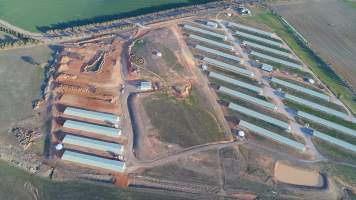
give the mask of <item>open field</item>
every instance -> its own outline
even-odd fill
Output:
[[[135,1],[122,1],[110,0],[100,1],[94,0],[76,1],[74,2],[70,0],[56,1],[47,1],[35,0],[30,2],[28,1],[25,2],[20,0],[6,0],[0,2],[0,19],[3,19],[15,25],[30,31],[38,32],[42,28],[60,24],[63,23],[70,26],[86,23],[94,22],[100,20],[132,16],[161,10],[169,8],[174,8],[180,6],[190,5],[196,3],[200,3],[209,2],[206,0],[157,0]],[[36,11],[40,8],[40,12]]]
[[[0,161],[0,176],[2,177],[2,181],[0,185],[0,198],[4,200],[10,199],[25,200],[37,199],[42,200],[49,199],[54,200],[65,199],[72,200],[117,199],[140,199],[144,200],[151,199],[170,199],[174,200],[183,199],[188,199],[178,194],[173,194],[166,191],[164,193],[146,190],[128,189],[122,189],[112,186],[97,184],[92,184],[85,182],[55,182],[48,179],[44,179],[27,173],[21,170],[9,165],[3,161]]]
[[[356,72],[354,67],[355,59],[353,55],[356,53],[356,46],[354,34],[356,27],[354,24],[356,17],[355,12],[340,1],[329,0],[327,1],[299,1],[295,3],[288,3],[285,5],[278,3],[271,5],[275,10],[284,17],[301,32],[310,43],[311,47],[316,50],[327,63],[330,63],[334,70],[352,86],[355,86],[355,79],[353,78]],[[335,74],[330,70],[326,64],[318,60],[317,56],[311,54],[307,54],[308,51],[302,52],[303,47],[293,41],[293,37],[281,34],[282,38],[289,38],[287,42],[298,55],[317,75],[355,114],[356,109],[356,105],[353,99],[355,95],[351,92]],[[260,18],[260,21],[267,21],[264,19]],[[269,14],[267,12],[265,16]]]
[[[32,102],[40,97],[40,90],[44,72],[44,68],[50,58],[53,51],[52,49],[46,46],[37,46],[39,47],[2,51],[1,50],[0,57],[0,108],[1,112],[0,119],[0,133],[2,137],[8,128],[16,123],[16,122],[33,117],[35,113],[32,109]]]
[[[153,125],[158,131],[160,140],[170,143],[178,144],[183,147],[187,147],[200,144],[222,140],[224,139],[224,135],[221,131],[214,117],[206,110],[199,105],[199,100],[194,92],[189,99],[185,101],[175,100],[174,97],[170,97],[165,94],[159,94],[144,101],[145,109]]]

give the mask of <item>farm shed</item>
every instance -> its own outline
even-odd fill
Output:
[[[250,54],[251,55],[264,59],[269,60],[273,62],[278,63],[284,65],[288,67],[295,68],[301,70],[302,70],[302,65],[298,64],[283,60],[283,59],[276,58],[265,54],[260,53],[255,51],[251,51]]]
[[[219,89],[219,91],[225,94],[238,98],[245,100],[245,101],[253,103],[267,108],[272,110],[276,110],[277,109],[276,105],[273,104],[269,102],[253,97],[237,91],[227,88],[223,86],[222,85]]]
[[[77,136],[71,135],[66,135],[63,140],[62,143],[63,143],[65,147],[67,144],[92,149],[106,152],[110,152],[114,153],[118,155],[122,155],[124,150],[124,146],[123,145],[109,142],[105,142],[100,140],[92,139],[84,137]]]
[[[218,28],[218,24],[214,22],[210,21],[208,21],[207,20],[206,25],[213,28]]]
[[[248,41],[244,41],[242,44],[246,46],[251,47],[253,48],[262,50],[268,52],[283,56],[293,58],[291,57],[295,57],[292,54],[282,51],[272,48],[268,47],[258,44]]]
[[[250,71],[243,68],[242,68],[225,63],[208,57],[204,57],[203,60],[210,64],[218,67],[225,70],[240,74],[250,77],[254,77],[254,73]]]
[[[117,137],[121,136],[121,130],[119,129],[108,127],[98,125],[82,122],[70,120],[66,120],[63,125],[63,127],[73,129],[79,131],[83,131],[97,134],[106,136],[113,137],[117,138]]]
[[[308,113],[302,111],[298,111],[297,114],[299,116],[306,119],[328,127],[342,132],[351,136],[356,137],[356,130],[354,130],[352,129],[338,124],[321,118]]]
[[[231,22],[228,22],[228,27],[234,27],[245,30],[252,32],[253,32],[263,35],[273,38],[275,38],[275,34],[270,32],[265,31],[258,29],[248,26],[244,25]]]
[[[118,116],[111,114],[95,111],[92,111],[78,108],[70,107],[66,107],[63,114],[71,116],[84,118],[101,121],[104,122],[108,122],[113,124],[117,124],[120,120],[120,119]]]
[[[260,37],[246,33],[238,31],[235,31],[235,34],[241,37],[242,37],[253,40],[261,42],[266,44],[273,45],[279,47],[283,47],[283,44],[279,42],[274,41]]]
[[[304,144],[298,142],[285,137],[267,130],[255,125],[245,121],[241,120],[239,124],[239,126],[241,126],[247,129],[262,136],[266,137],[277,142],[294,148],[298,150],[303,151],[305,148]]]
[[[227,36],[226,36],[222,34],[217,33],[203,29],[199,28],[189,25],[184,25],[183,27],[186,29],[196,32],[197,32],[208,35],[219,38],[223,40],[227,40]]]
[[[215,72],[209,72],[209,77],[223,81],[228,83],[233,84],[238,86],[255,92],[259,94],[262,94],[263,92],[262,88],[258,87],[254,85],[243,82],[229,77]]]
[[[240,63],[241,59],[240,57],[229,54],[213,49],[200,45],[196,45],[195,48],[200,50],[203,51],[213,54],[226,58],[236,61]]]
[[[101,157],[95,156],[90,155],[66,150],[62,156],[62,160],[71,162],[83,165],[99,168],[108,170],[116,172],[123,172],[125,169],[125,163],[117,160],[113,160]]]
[[[294,96],[290,94],[285,94],[284,97],[285,98],[289,100],[297,103],[302,104],[307,106],[325,113],[329,114],[342,118],[347,119],[348,117],[349,116],[345,113],[332,109],[328,107],[324,106],[318,104],[304,99],[305,98],[299,98],[301,97]]]
[[[336,138],[330,136],[324,133],[314,130],[313,132],[313,136],[325,141],[329,142],[330,143],[334,144],[351,151],[356,152],[356,146],[352,144]]]
[[[287,81],[285,81],[274,77],[270,80],[275,83],[292,89],[303,93],[306,94],[317,97],[321,99],[323,99],[329,101],[330,99],[330,97],[329,96],[319,92],[317,92],[313,90],[306,88],[305,87],[294,84]]]
[[[153,89],[152,84],[152,83],[147,81],[143,81],[139,83],[139,85],[138,89],[141,91],[148,91]]]
[[[261,69],[268,72],[272,72],[273,70],[273,66],[263,63],[261,67]]]
[[[212,40],[202,37],[192,34],[191,35],[190,33],[189,38],[200,41],[200,42],[204,42],[209,44],[214,45],[218,47],[224,48],[229,50],[233,50],[234,49],[233,46],[222,43]]]
[[[261,113],[255,111],[239,105],[232,103],[230,103],[228,107],[233,110],[237,111],[249,116],[265,121],[271,124],[275,125],[284,129],[288,131],[290,131],[291,128],[289,124],[288,123]]]

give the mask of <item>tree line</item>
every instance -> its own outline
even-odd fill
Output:
[[[0,32],[8,33],[9,34],[15,37],[15,39],[13,40],[7,40],[1,41],[0,39],[0,49],[3,49],[15,47],[19,47],[24,45],[33,44],[39,43],[40,41],[27,36],[23,34],[8,28],[1,26],[0,27]]]

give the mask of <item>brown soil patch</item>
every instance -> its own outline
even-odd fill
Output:
[[[303,186],[318,187],[322,187],[323,185],[323,178],[319,173],[315,171],[311,171],[299,168],[292,166],[290,166],[279,161],[277,161],[275,165],[275,177],[278,181],[290,184]]]

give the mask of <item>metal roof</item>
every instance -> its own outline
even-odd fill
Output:
[[[323,99],[329,101],[330,99],[330,97],[322,93],[318,92],[315,91],[296,84],[291,83],[287,81],[285,81],[274,77],[270,80],[273,82],[284,86],[295,90],[309,95],[317,97],[321,99]]]
[[[225,53],[214,49],[210,48],[200,45],[196,45],[195,48],[203,51],[217,55],[226,58],[239,62],[241,61],[241,58],[237,56]]]
[[[267,39],[253,35],[246,33],[238,31],[235,31],[235,34],[239,36],[244,37],[248,39],[251,39],[257,41],[262,42],[266,44],[272,45],[280,47],[283,47],[283,44],[278,42]]]
[[[117,154],[122,154],[124,149],[124,146],[120,144],[113,143],[101,141],[99,140],[82,137],[78,136],[70,135],[66,135],[63,140],[63,142],[64,146],[66,144],[74,145],[87,148],[101,151],[110,152]]]
[[[205,57],[202,59],[210,64],[229,71],[240,74],[250,77],[254,77],[254,73],[248,70],[235,66],[219,61],[208,57]]]
[[[105,122],[109,122],[113,124],[117,124],[118,123],[120,119],[119,117],[112,114],[105,113],[101,112],[86,110],[78,108],[70,107],[66,107],[64,111],[64,114],[72,116],[90,119],[97,120]]]
[[[186,25],[188,24],[184,25],[184,28],[187,29],[197,32],[204,33],[202,34],[210,35],[215,37],[220,38],[224,40],[228,39],[226,38],[228,37],[222,34],[217,33],[203,29],[191,26],[192,25]]]
[[[254,85],[243,82],[229,77],[215,72],[209,72],[209,77],[210,77],[221,80],[222,81],[232,84],[237,85],[237,86],[245,88],[255,92],[259,94],[262,94],[263,92],[262,88],[258,87]]]
[[[276,54],[283,56],[289,57],[293,57],[293,55],[289,53],[282,51],[272,48],[268,47],[258,44],[248,41],[244,41],[243,44],[248,46],[256,48],[261,50],[265,50],[264,51]]]
[[[356,145],[354,145],[350,143],[344,141],[330,136],[321,132],[314,130],[312,135],[318,138],[333,144],[337,145],[346,149],[349,150],[356,152]]]
[[[344,118],[348,118],[348,115],[345,113],[332,109],[328,107],[324,106],[318,104],[304,99],[305,98],[300,98],[296,96],[289,94],[285,94],[284,97],[285,98],[292,101],[297,103],[302,104],[320,111],[326,113],[339,117]]]
[[[254,132],[262,136],[266,137],[275,141],[289,146],[299,150],[303,151],[305,148],[304,144],[300,143],[285,137],[278,134],[272,132],[250,123],[242,120],[240,120],[239,126],[245,127],[246,128],[253,132]]]
[[[272,72],[273,70],[273,66],[263,63],[261,69],[268,72]]]
[[[274,38],[275,38],[275,34],[270,32],[265,31],[251,27],[244,25],[231,22],[228,22],[228,26],[230,27],[233,26],[231,27],[236,27],[242,29],[252,32],[258,33],[260,34]]]
[[[80,131],[84,131],[94,133],[101,135],[113,137],[117,137],[121,136],[121,130],[119,129],[108,127],[98,125],[82,122],[70,120],[66,120],[63,125],[63,127],[73,129]]]
[[[213,45],[223,48],[231,50],[233,50],[233,46],[222,43],[212,40],[202,37],[192,34],[190,34],[189,37],[190,38],[203,42]]]
[[[232,103],[230,103],[228,107],[233,110],[237,111],[252,117],[262,120],[277,126],[287,130],[290,131],[290,127],[289,123],[282,121],[261,113],[255,111],[239,105]]]
[[[96,156],[75,152],[67,150],[66,150],[62,156],[62,160],[68,161],[84,165],[100,168],[109,170],[117,172],[123,172],[125,168],[125,163],[117,160],[113,160]]]
[[[228,95],[235,97],[240,98],[246,101],[251,102],[264,107],[274,110],[277,108],[276,105],[273,104],[269,102],[253,97],[245,94],[228,88],[223,86],[222,85],[219,89],[219,91]]]
[[[354,130],[352,129],[338,124],[321,118],[308,113],[302,111],[298,111],[297,114],[297,115],[301,117],[317,123],[324,125],[328,127],[342,132],[346,134],[351,135],[351,136],[356,137],[356,130]]]
[[[266,59],[274,62],[277,63],[284,65],[288,67],[294,68],[302,70],[302,65],[290,62],[277,58],[264,54],[258,52],[252,51],[251,50],[250,54],[256,56],[260,58]]]
[[[216,28],[218,27],[218,24],[216,22],[208,21],[207,20],[206,25],[207,25],[211,27]]]

